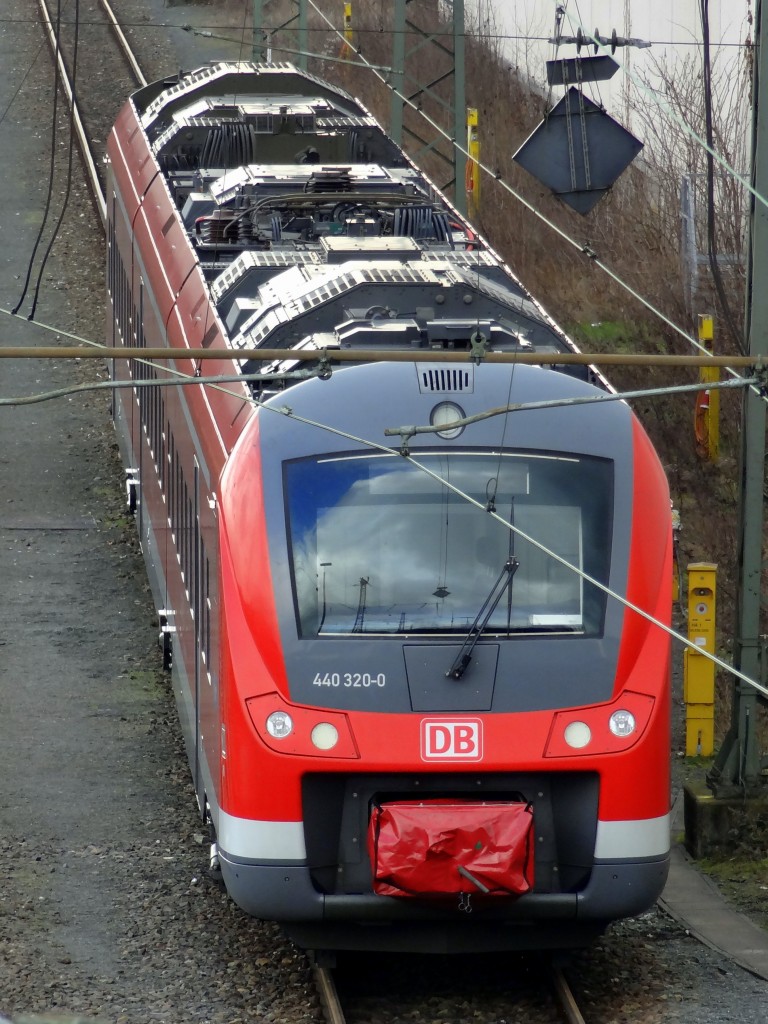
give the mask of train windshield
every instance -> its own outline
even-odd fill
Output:
[[[347,634],[463,634],[472,626],[511,556],[520,564],[484,627],[484,636],[537,632],[561,632],[595,636],[602,631],[605,593],[583,578],[582,572],[607,584],[611,544],[612,466],[608,460],[551,453],[472,451],[414,453],[415,464],[397,455],[341,455],[298,460],[284,464],[293,588],[300,634],[304,637]]]

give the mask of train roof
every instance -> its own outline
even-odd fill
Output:
[[[197,258],[228,347],[236,349],[387,349],[469,351],[480,335],[490,351],[566,351],[575,347],[486,242],[388,136],[363,105],[343,91],[290,64],[261,64],[224,62],[148,86],[132,96],[134,110]],[[278,364],[243,363],[249,371],[290,365],[289,355]]]

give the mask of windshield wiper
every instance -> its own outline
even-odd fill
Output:
[[[519,567],[519,561],[513,556],[509,556],[500,574],[483,604],[470,628],[454,662],[446,673],[446,678],[460,679],[463,675],[471,660],[474,647],[482,635],[501,598],[510,586],[515,573]]]

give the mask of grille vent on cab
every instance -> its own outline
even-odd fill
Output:
[[[453,394],[472,393],[474,389],[474,366],[442,366],[434,364],[417,364],[420,392],[424,394],[430,393]]]

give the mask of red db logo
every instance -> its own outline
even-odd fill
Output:
[[[421,760],[451,760],[478,761],[482,759],[482,723],[479,719],[459,720],[436,720],[424,719],[421,723]]]

